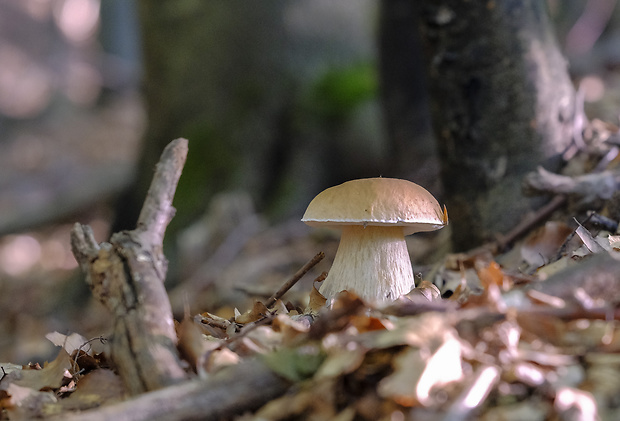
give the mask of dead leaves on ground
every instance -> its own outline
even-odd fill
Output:
[[[184,320],[177,325],[180,353],[198,377],[207,378],[224,367],[252,357],[262,358],[271,369],[294,384],[289,393],[266,404],[254,414],[241,415],[240,420],[336,419],[341,420],[418,419],[541,419],[578,415],[584,419],[612,419],[618,414],[620,383],[615,374],[620,368],[620,335],[604,309],[588,308],[578,300],[565,300],[552,287],[541,292],[565,303],[560,307],[527,293],[543,283],[537,276],[525,277],[509,273],[487,252],[468,255],[451,255],[439,271],[434,272],[435,282],[422,281],[416,290],[384,308],[371,308],[353,294],[343,291],[327,309],[317,295],[312,299],[322,304],[311,311],[279,299],[270,309],[259,301],[245,311],[232,310],[233,316],[226,318],[208,312]],[[0,404],[10,419],[28,419],[84,410],[120,400],[125,397],[120,379],[107,365],[99,339],[89,341],[76,334],[66,336],[54,332],[47,338],[62,348],[55,360],[41,367],[2,366],[6,373],[0,385]],[[460,278],[450,297],[442,299],[436,284]],[[578,242],[574,249],[560,259],[594,259],[584,255]],[[604,254],[617,253],[603,242]],[[575,290],[575,280],[567,283]]]
[[[238,363],[247,358],[262,358],[273,371],[293,383],[289,393],[268,403],[253,414],[241,415],[240,420],[334,419],[339,420],[423,419],[484,420],[561,419],[576,416],[585,419],[616,419],[620,412],[620,381],[616,374],[620,369],[620,336],[614,321],[619,318],[620,283],[617,236],[593,232],[581,224],[573,228],[556,222],[546,224],[507,254],[498,256],[483,248],[467,254],[450,255],[410,293],[384,308],[372,308],[353,294],[343,291],[328,308],[317,289],[313,286],[306,303],[292,303],[279,299],[269,307],[259,300],[247,309],[218,309],[183,319],[177,326],[179,350],[189,370],[206,379],[224,367]],[[124,399],[123,386],[99,347],[99,338],[91,342],[80,336],[52,333],[47,338],[62,349],[55,360],[41,367],[2,364],[5,374],[0,385],[0,405],[10,419],[29,419],[84,410]]]
[[[341,420],[414,419],[441,418],[463,420],[474,417],[478,419],[544,419],[568,417],[577,414],[584,419],[614,419],[620,406],[620,382],[615,374],[620,370],[620,338],[613,320],[619,317],[616,309],[589,305],[574,292],[580,289],[592,295],[593,288],[579,284],[588,278],[542,267],[530,275],[510,272],[485,250],[469,254],[452,255],[411,293],[382,308],[372,308],[353,294],[343,291],[328,309],[315,287],[305,308],[279,299],[270,309],[258,300],[247,311],[225,310],[233,315],[226,318],[206,312],[178,323],[179,351],[197,377],[208,378],[220,369],[248,358],[262,358],[273,371],[292,382],[290,393],[272,401],[253,414],[242,415],[240,420],[334,419]],[[99,338],[89,341],[79,335],[51,334],[47,338],[62,349],[55,360],[40,367],[3,364],[4,376],[0,385],[0,404],[10,419],[29,419],[88,409],[125,399],[120,379],[108,365]],[[573,274],[578,261],[594,262],[588,273],[599,267],[609,272],[617,259],[614,236],[594,236],[586,229],[574,233],[578,240],[557,260]],[[542,250],[549,250],[549,244],[562,245],[555,236],[559,229],[546,227],[537,239],[523,242],[531,254],[541,240]],[[568,292],[555,286],[557,277],[564,277]],[[596,241],[602,249],[595,254],[587,241]],[[620,278],[615,274],[607,281],[616,286]],[[447,284],[453,287],[449,297]]]
[[[246,326],[269,318],[269,322],[242,335],[246,325],[237,325],[232,337],[218,339],[243,359],[252,350],[262,355],[276,372],[294,382],[292,392],[270,402],[254,414],[241,417],[248,420],[329,419],[345,420],[406,419],[547,419],[571,417],[613,419],[618,415],[620,383],[612,373],[619,369],[620,336],[614,323],[605,317],[605,309],[585,307],[579,300],[567,301],[561,309],[529,296],[526,292],[543,281],[536,275],[514,274],[502,267],[489,252],[451,256],[433,281],[460,279],[450,298],[442,300],[432,283],[424,281],[411,293],[386,308],[371,308],[352,294],[345,292],[339,295],[329,310],[325,308],[306,323],[296,324],[301,313],[286,314],[286,305],[280,304],[281,313],[268,315],[256,305],[246,315],[254,313]],[[582,249],[584,241],[576,241],[559,260],[588,259],[592,251]],[[604,241],[602,254],[616,253]],[[244,346],[233,345],[237,340],[253,342]],[[561,246],[563,241],[543,239]],[[543,279],[557,273],[544,273]],[[537,247],[531,240],[526,247]],[[549,297],[556,291],[547,290]]]
[[[70,411],[81,411],[121,400],[125,395],[121,380],[107,365],[105,357],[92,346],[93,341],[89,341],[77,334],[67,336],[56,332],[47,335],[49,340],[61,348],[56,358],[42,367],[38,365],[18,366],[2,363],[3,376],[0,382],[0,407],[11,420],[27,420],[55,415]]]
[[[617,259],[613,236],[593,236],[585,229],[574,232],[578,240],[567,246],[565,241],[573,231],[552,227],[538,237],[551,260],[564,262],[553,270],[527,275],[505,269],[487,252],[452,256],[435,275],[437,279],[459,280],[450,298],[442,301],[437,295],[416,291],[384,309],[369,308],[352,294],[342,293],[331,308],[321,312],[306,334],[301,334],[285,348],[295,362],[282,365],[296,367],[308,363],[301,377],[297,368],[282,374],[297,382],[295,391],[269,403],[248,419],[284,420],[289,419],[490,419],[616,419],[620,411],[620,382],[615,374],[620,367],[620,336],[613,320],[618,318],[616,310],[587,305],[587,301],[564,299],[590,287],[572,281],[567,283],[569,290],[555,296],[555,288],[541,288],[544,293],[563,302],[561,308],[527,294],[550,277],[567,276],[559,268],[572,267],[585,259]],[[613,275],[605,286],[620,289],[620,276]],[[594,237],[602,249],[583,246]],[[524,247],[537,248],[536,241],[526,241]],[[549,243],[558,246],[554,254]],[[418,301],[412,308],[411,303],[421,298],[427,302]],[[426,280],[419,286],[429,288]],[[580,276],[581,282],[588,283],[588,279]],[[556,256],[563,245],[563,255]]]

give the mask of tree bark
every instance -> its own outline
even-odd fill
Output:
[[[385,0],[380,2],[379,31],[379,72],[381,96],[391,160],[395,165],[399,177],[408,178],[437,193],[440,189],[437,150],[432,131],[425,63],[422,57],[422,48],[420,36],[414,23],[417,21],[419,6],[416,2],[408,0]]]
[[[456,250],[468,249],[481,244],[494,234],[504,233],[517,224],[535,203],[522,198],[521,185],[523,177],[541,163],[551,170],[557,170],[562,152],[566,150],[572,140],[574,109],[574,90],[568,75],[566,62],[559,52],[547,14],[545,2],[534,0],[513,0],[478,2],[465,2],[458,0],[427,1],[421,2],[421,32],[426,51],[434,130],[438,141],[445,200],[450,213],[453,245]]]

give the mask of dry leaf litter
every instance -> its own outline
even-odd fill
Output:
[[[189,293],[197,295],[191,304],[202,303],[200,313],[182,318],[177,327],[180,353],[196,377],[207,378],[224,367],[255,357],[263,359],[273,370],[293,383],[289,392],[251,413],[238,415],[238,420],[438,420],[549,420],[620,420],[620,337],[616,321],[620,316],[620,236],[616,234],[620,213],[620,195],[617,190],[620,139],[617,128],[594,120],[589,126],[586,146],[574,153],[562,175],[539,170],[526,180],[529,191],[563,198],[562,204],[538,226],[532,225],[524,239],[508,246],[500,241],[464,254],[449,254],[432,266],[423,268],[415,290],[388,305],[373,308],[348,291],[340,293],[329,307],[318,291],[321,263],[311,270],[293,289],[266,306],[267,302],[282,283],[282,273],[296,271],[286,255],[312,256],[321,248],[332,257],[336,242],[328,233],[318,232],[312,237],[292,224],[268,228],[240,196],[232,197],[237,213],[223,213],[240,220],[227,226],[244,226],[243,232],[233,228],[217,240],[212,229],[208,247],[222,258],[194,266],[190,281],[171,290],[171,299],[176,308],[182,307]],[[121,381],[106,358],[106,335],[89,339],[77,334],[66,335],[55,332],[46,336],[59,350],[56,358],[42,366],[1,363],[0,402],[3,419],[32,419],[94,408],[127,399]],[[258,264],[259,260],[279,269],[274,272]],[[209,301],[209,295],[221,298],[218,302]]]

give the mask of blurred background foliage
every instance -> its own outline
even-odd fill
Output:
[[[93,329],[100,324],[99,313],[82,314],[79,305],[88,298],[69,248],[69,229],[75,220],[92,225],[99,241],[106,240],[111,230],[132,228],[163,146],[177,136],[190,139],[190,154],[174,201],[178,211],[167,238],[173,275],[189,258],[177,255],[179,242],[193,243],[185,229],[198,233],[207,215],[217,214],[218,196],[229,191],[240,194],[227,214],[256,212],[270,224],[299,220],[309,200],[322,189],[349,179],[379,175],[407,178],[422,184],[441,199],[438,164],[427,110],[427,94],[418,54],[404,57],[383,32],[392,22],[382,15],[379,0],[271,0],[262,2],[177,0],[5,0],[0,3],[0,257],[0,291],[4,316],[0,324],[0,361],[24,362],[45,352],[39,340],[51,329]],[[619,12],[614,0],[567,1],[547,0],[562,48],[571,65],[572,77],[589,82],[587,109],[617,125],[619,45]],[[397,92],[386,92],[383,77],[410,77],[414,101],[408,104]],[[383,60],[392,53],[407,61],[407,73],[399,76]],[[402,110],[397,124],[385,115],[385,109]],[[206,247],[191,262],[209,259]],[[58,311],[78,304],[75,312]],[[414,48],[417,40],[401,40]]]

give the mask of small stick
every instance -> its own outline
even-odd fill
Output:
[[[524,235],[554,212],[556,210],[566,203],[567,197],[564,195],[557,195],[548,203],[536,211],[536,213],[531,217],[524,220],[504,236],[500,236],[495,243],[498,249],[503,250],[514,241]]]
[[[300,280],[309,270],[322,260],[325,256],[324,252],[319,252],[309,261],[300,269],[294,274],[292,278],[285,283],[281,288],[268,299],[265,305],[268,308],[272,307],[279,298],[280,298]]]
[[[257,321],[245,324],[236,334],[228,336],[228,338],[222,340],[218,346],[203,353],[201,357],[204,361],[208,361],[210,357],[215,351],[219,351],[225,348],[225,347],[230,349],[233,344],[238,340],[246,336],[250,332],[261,326],[265,325],[273,320],[275,313],[268,312],[268,313],[258,320]]]
[[[220,349],[224,346],[230,346],[234,342],[243,337],[260,326],[266,325],[273,320],[275,313],[268,312],[268,314],[261,314],[263,317],[253,322],[248,323],[242,326],[240,330],[233,335],[229,336],[218,348]]]
[[[594,211],[589,211],[587,216],[591,217],[591,223],[607,231],[614,233],[618,230],[618,222],[610,218],[604,216]]]
[[[201,316],[201,318],[200,323],[206,325],[221,329],[225,331],[227,331],[226,330],[230,324],[227,325],[224,321],[217,320],[207,316]]]

